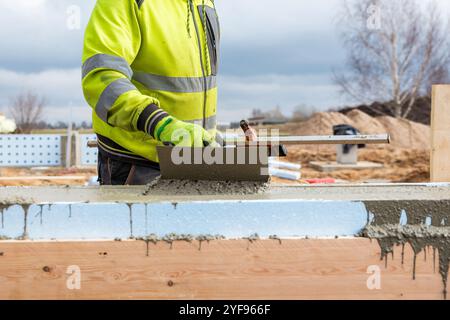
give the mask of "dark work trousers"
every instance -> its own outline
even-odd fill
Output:
[[[103,155],[99,151],[98,164],[98,169],[99,183],[102,185],[145,185],[151,182],[160,176],[160,171],[154,168],[132,164],[127,162],[123,162]]]

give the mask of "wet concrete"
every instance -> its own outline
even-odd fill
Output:
[[[212,195],[223,194],[246,195],[253,195],[267,192],[270,188],[270,184],[266,182],[244,181],[209,181],[187,180],[174,180],[156,179],[150,184],[146,186],[142,195],[146,196],[149,195],[165,195],[176,192],[186,195]]]
[[[450,222],[450,200],[446,199],[447,200],[416,200],[394,201],[384,201],[380,200],[376,201],[364,201],[365,206],[369,212],[373,213],[373,219],[372,224],[377,225],[394,224],[398,224],[401,218],[402,212],[406,213],[407,219],[406,223],[412,225],[425,224],[427,217],[433,226],[448,226]],[[450,194],[448,196],[450,199]]]

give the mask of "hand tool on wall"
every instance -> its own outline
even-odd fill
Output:
[[[243,119],[240,123],[240,127],[244,132],[246,140],[246,142],[250,144],[253,142],[258,143],[258,136],[255,129],[251,127],[248,121]],[[287,151],[286,147],[282,144],[268,144],[267,146],[269,150],[271,156],[286,157],[287,155]],[[277,149],[272,148],[274,145]]]

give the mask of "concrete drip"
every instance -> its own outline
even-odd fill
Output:
[[[260,236],[256,233],[253,234],[248,237],[246,237],[242,238],[248,241],[247,251],[248,250],[250,249],[250,244],[252,244],[257,241],[260,240]]]
[[[279,242],[280,245],[282,245],[282,240],[279,236],[275,235],[270,235],[269,238],[270,240],[274,240]]]
[[[195,238],[199,243],[199,251],[201,251],[202,245],[203,242],[207,242],[209,245],[210,241],[217,240],[221,240],[225,239],[225,237],[221,235],[212,235],[206,234],[208,235],[200,235]]]
[[[134,238],[133,233],[133,223],[132,212],[132,208],[133,204],[129,203],[127,203],[127,205],[129,209],[129,215],[130,231],[130,239],[133,239]]]
[[[4,205],[0,205],[1,224],[2,230],[4,227],[4,212],[9,206]]]
[[[156,234],[151,234],[145,237],[139,237],[135,239],[139,241],[144,241],[146,244],[146,255],[149,256],[149,243],[156,245],[160,242],[164,242],[169,244],[171,249],[173,248],[173,244],[180,241],[185,242],[191,243],[195,240],[199,242],[199,251],[201,250],[202,242],[208,242],[215,240],[222,240],[226,238],[221,235],[199,235],[196,237],[190,234],[181,234],[171,233],[159,238]]]
[[[16,203],[10,203],[0,202],[1,224],[4,229],[4,212],[15,205],[17,205],[21,207],[23,211],[24,217],[23,221],[24,221],[23,231],[22,235],[16,238],[16,240],[29,240],[28,233],[28,217],[30,208],[34,203],[19,197],[16,199]],[[42,226],[43,220],[42,216],[43,212],[43,204],[39,204],[40,210],[38,213],[40,216],[40,222]],[[9,237],[1,237],[0,240],[9,240]],[[48,204],[49,212],[52,205]]]
[[[145,232],[148,233],[148,204],[145,204]]]
[[[40,204],[39,207],[40,209],[37,215],[39,215],[40,220],[40,224],[42,227],[43,223],[43,209],[44,205]]]
[[[403,264],[404,248],[406,243],[410,244],[414,252],[413,271],[412,279],[416,279],[416,265],[417,255],[429,247],[433,247],[433,260],[435,260],[435,252],[438,251],[439,255],[439,272],[442,278],[444,300],[447,296],[447,287],[450,256],[450,227],[439,227],[423,225],[408,225],[402,226],[398,224],[387,224],[385,225],[368,225],[362,233],[363,236],[373,239],[377,239],[381,249],[381,259],[387,260],[388,254],[393,252],[394,245],[402,245],[402,262]]]
[[[433,247],[433,269],[434,273],[436,269],[436,249],[437,248]]]
[[[139,237],[135,239],[139,241],[144,241],[146,245],[146,256],[149,256],[149,244],[152,243],[155,245],[161,240],[158,236],[154,234],[151,234],[145,237]],[[121,240],[116,240],[119,241]]]
[[[191,243],[192,242],[194,238],[192,235],[186,234],[181,234],[171,233],[161,238],[161,240],[169,244],[171,250],[173,247],[173,243],[176,241],[183,241]]]
[[[416,267],[417,255],[428,247],[433,247],[433,268],[435,271],[435,263],[436,249],[439,254],[439,270],[444,287],[443,292],[444,297],[446,300],[450,251],[450,200],[441,200],[437,201],[425,200],[411,200],[409,201],[365,201],[365,206],[372,218],[368,225],[362,233],[363,236],[373,239],[377,239],[381,249],[381,258],[384,259],[387,266],[387,253],[393,253],[393,245],[402,245],[402,265],[404,262],[404,248],[406,243],[410,244],[414,252],[413,271],[413,280],[416,276]],[[407,221],[407,225],[401,225],[405,220]],[[406,212],[406,220],[404,216]]]

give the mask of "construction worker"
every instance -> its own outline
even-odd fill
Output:
[[[156,146],[166,142],[175,145],[199,147],[215,143],[217,102],[216,78],[218,65],[220,31],[218,19],[213,0],[98,0],[86,29],[82,62],[82,85],[85,98],[93,110],[93,126],[98,138],[99,150],[99,182],[105,185],[136,185],[148,183],[160,175]]]

